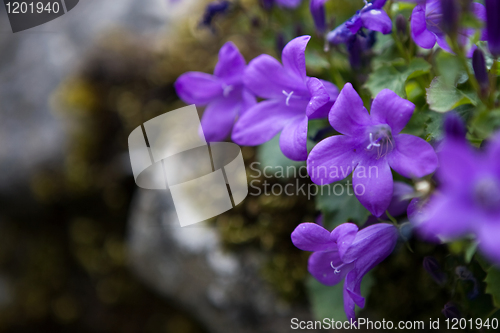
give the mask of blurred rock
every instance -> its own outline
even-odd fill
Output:
[[[312,320],[310,312],[305,305],[291,305],[280,300],[267,283],[263,281],[259,274],[264,258],[263,253],[248,249],[236,252],[227,252],[222,248],[220,239],[215,228],[208,223],[203,223],[181,228],[169,193],[165,191],[138,190],[130,213],[128,243],[130,263],[134,271],[149,285],[196,317],[211,332],[232,332],[236,333],[259,332],[289,332],[291,319]]]
[[[157,40],[177,21],[186,16],[190,6],[195,0],[184,1],[176,3],[165,0],[81,0],[75,8],[66,14],[43,25],[14,34],[9,26],[5,5],[0,5],[0,94],[0,190],[28,181],[34,170],[42,164],[61,163],[64,152],[66,135],[60,119],[51,114],[50,100],[51,94],[64,77],[75,72],[85,59],[86,52],[96,39],[113,29],[122,29],[130,31],[144,39]]]

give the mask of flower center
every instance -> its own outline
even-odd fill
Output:
[[[436,2],[431,5],[427,5],[426,7],[426,11],[425,15],[426,19],[426,25],[428,30],[435,33],[442,33],[440,26],[441,25],[442,17],[443,16],[439,2]]]
[[[483,208],[489,211],[496,210],[500,210],[500,184],[498,180],[492,177],[488,177],[479,180],[475,185],[474,192],[474,197],[476,202]]]
[[[232,85],[223,85],[223,96],[226,97],[228,96],[230,92],[234,89],[234,86]]]
[[[368,139],[367,144],[365,150],[370,151],[377,152],[377,159],[385,156],[389,153],[394,149],[394,144],[393,139],[390,128],[387,126],[380,126],[375,128],[368,132]]]
[[[337,266],[338,267],[333,266],[333,260],[331,263],[331,267],[335,270],[334,271],[335,274],[339,274],[341,271],[342,267],[343,267],[347,264],[343,263],[341,265]]]
[[[290,99],[292,96],[294,92],[295,91],[292,91],[288,93],[284,90],[282,92],[286,97],[286,105],[289,106],[289,103]]]

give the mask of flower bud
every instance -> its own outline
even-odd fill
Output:
[[[448,302],[444,307],[442,311],[443,314],[446,318],[451,319],[455,318],[458,319],[462,318],[461,314],[457,307],[451,302]]]
[[[314,21],[316,29],[319,33],[324,33],[326,30],[326,23],[325,4],[326,0],[311,0],[310,3],[310,11]]]
[[[402,14],[398,14],[398,15],[396,18],[396,25],[397,33],[401,35],[401,36],[405,36],[407,32],[407,20]]]
[[[441,29],[447,34],[451,36],[456,35],[458,29],[459,13],[460,15],[459,7],[456,0],[440,0],[442,14]]]
[[[477,81],[478,81],[480,88],[484,91],[488,89],[489,85],[489,80],[486,66],[485,59],[483,52],[482,52],[479,48],[474,51],[472,59],[472,64],[475,76]]]
[[[273,7],[274,3],[274,0],[261,0],[260,3],[263,9],[268,10],[269,10]]]
[[[222,1],[215,1],[210,3],[206,6],[200,26],[208,27],[209,28],[213,28],[212,25],[213,21],[216,16],[224,14],[228,12],[230,8],[231,4],[229,1],[225,0],[220,0]]]
[[[500,0],[485,0],[486,14],[486,28],[488,44],[489,49],[491,53],[494,57],[500,57]]]
[[[428,256],[424,258],[423,262],[423,266],[425,270],[429,273],[436,283],[442,285],[446,282],[447,278],[445,273],[442,270],[439,264],[435,258]]]
[[[464,140],[467,132],[467,130],[462,120],[458,114],[454,112],[449,112],[446,116],[444,123],[444,131],[447,139],[448,138],[459,140]]]
[[[276,49],[278,57],[281,57],[282,51],[286,44],[286,42],[284,34],[281,32],[277,34],[275,45],[276,45]]]

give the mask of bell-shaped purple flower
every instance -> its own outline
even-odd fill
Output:
[[[427,49],[433,48],[437,42],[442,49],[448,52],[453,52],[446,40],[445,30],[456,29],[452,26],[454,25],[456,13],[447,10],[445,16],[441,4],[441,0],[428,0],[428,1],[417,4],[412,13],[411,18],[411,31],[412,37],[416,44],[421,47]],[[486,13],[483,5],[475,2],[470,3],[470,11],[476,16],[478,20],[484,22],[486,18]],[[475,29],[467,28],[458,30],[458,42],[465,47],[469,42],[470,37],[475,33]],[[468,57],[472,56],[475,46],[470,46],[468,53]],[[445,4],[454,5],[445,0]]]
[[[486,32],[489,50],[494,57],[499,57],[500,55],[500,1],[496,0],[485,0],[486,12]]]
[[[199,106],[207,105],[201,120],[201,123],[206,140],[211,142],[224,140],[230,133],[236,118],[245,112],[247,109],[256,104],[255,96],[243,85],[243,74],[246,67],[246,62],[236,46],[232,42],[228,42],[219,50],[219,60],[212,75],[200,72],[188,72],[180,76],[175,83],[175,88],[178,95],[183,101],[189,104],[195,104]]]
[[[327,40],[332,44],[339,44],[348,42],[354,38],[357,33],[362,33],[361,29],[364,28],[371,30],[380,32],[384,34],[389,34],[392,30],[392,22],[388,15],[382,8],[385,4],[387,0],[374,0],[376,1],[369,2],[351,18],[327,34]]]
[[[413,187],[405,183],[397,181],[394,181],[393,193],[389,207],[388,206],[387,211],[392,217],[396,218],[406,213],[411,200],[411,195],[414,191]],[[367,226],[375,224],[380,222],[380,219],[385,220],[389,220],[389,218],[385,212],[379,217],[373,216],[375,215],[370,215],[367,220],[363,226]]]
[[[496,263],[500,263],[500,225],[497,221],[500,221],[500,133],[495,134],[485,147],[484,151],[480,152],[471,147],[464,138],[451,136],[447,134],[438,153],[440,168],[435,172],[440,185],[437,192],[430,199],[423,208],[422,213],[418,215],[417,227],[424,234],[437,236],[443,239],[454,239],[473,234],[478,238],[480,250]],[[451,118],[454,122],[457,119]]]
[[[354,192],[359,201],[375,216],[381,216],[389,206],[393,192],[393,181],[391,168],[407,178],[422,177],[433,172],[437,166],[437,157],[431,145],[421,138],[412,135],[400,133],[412,116],[415,105],[396,95],[393,91],[386,89],[382,90],[373,101],[370,115],[364,106],[363,102],[349,82],[344,87],[329,114],[329,122],[334,129],[344,135],[336,135],[323,140],[314,147],[308,158],[307,165],[309,174],[313,182],[319,185],[328,184],[345,178],[352,172]]]
[[[246,69],[244,78],[245,86],[258,96],[267,99],[255,105],[242,115],[236,123],[232,135],[233,140],[236,144],[250,146],[259,145],[271,139],[281,131],[280,146],[285,156],[293,160],[307,160],[307,139],[308,119],[325,118],[338,95],[338,89],[331,83],[306,76],[305,49],[311,36],[302,36],[294,39],[285,46],[282,53],[282,65],[274,58],[268,55],[261,55],[251,61]]]
[[[337,284],[345,278],[343,295],[345,312],[348,319],[355,320],[355,305],[363,308],[366,300],[361,294],[360,287],[363,276],[387,257],[393,250],[397,242],[398,236],[397,228],[390,224],[381,223],[370,226],[359,231],[357,225],[350,223],[345,223],[334,229],[331,233],[320,225],[313,223],[301,223],[293,232],[291,236],[293,244],[301,250],[314,252],[310,257],[308,263],[308,270],[317,280],[323,284],[330,286]]]

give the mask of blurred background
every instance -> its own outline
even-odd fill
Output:
[[[265,4],[252,0],[237,1],[219,12],[207,10],[207,0],[80,0],[78,6],[58,19],[13,35],[8,22],[5,6],[0,7],[0,332],[288,332],[291,318],[313,320],[312,307],[329,317],[329,309],[342,307],[341,297],[310,301],[305,290],[308,254],[294,248],[290,241],[290,232],[301,222],[314,220],[317,216],[314,203],[303,196],[249,196],[240,206],[205,223],[186,228],[172,223],[172,201],[165,192],[139,190],[134,183],[127,151],[127,137],[133,129],[151,118],[184,105],[176,96],[173,84],[178,76],[187,71],[213,72],[219,48],[228,40],[233,40],[248,61],[263,52],[277,57],[287,41],[313,30],[307,1],[296,11],[279,9],[264,10]],[[448,300],[421,268],[422,259],[426,254],[441,255],[438,248],[424,246],[411,256],[401,251],[378,269],[374,277],[378,287],[368,301],[366,313],[375,318],[414,319],[434,317]],[[254,160],[275,164],[279,151],[275,143],[261,148],[242,147],[247,166]],[[328,4],[340,23],[362,6],[362,1],[338,0]],[[312,54],[308,69],[310,75],[321,71],[324,64]],[[349,71],[347,59],[333,57],[340,71]],[[387,268],[396,264],[400,267],[395,271]],[[321,37],[312,42],[322,46]]]

